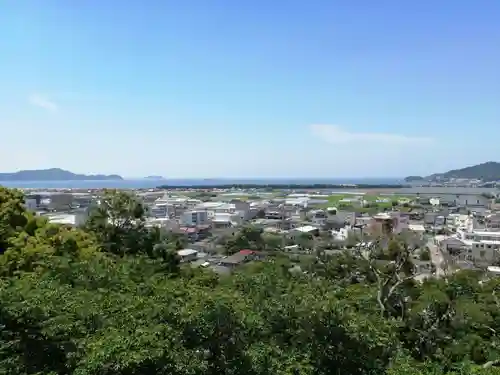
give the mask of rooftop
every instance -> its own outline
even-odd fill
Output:
[[[176,253],[180,256],[183,257],[191,255],[194,255],[198,253],[198,251],[193,249],[184,249],[180,250]]]
[[[387,220],[392,219],[392,216],[386,213],[380,213],[373,216],[374,219],[383,220]]]
[[[317,230],[318,228],[315,227],[310,225],[305,225],[307,226],[298,227],[294,229],[300,232],[307,233]]]
[[[76,223],[76,215],[74,214],[51,214],[49,215],[45,215],[50,223],[62,224],[69,225],[75,225]]]
[[[246,255],[251,255],[255,253],[253,250],[243,249],[239,251],[239,254]]]
[[[487,269],[488,271],[493,273],[500,274],[500,267],[494,266],[488,266]]]

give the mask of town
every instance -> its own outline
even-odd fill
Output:
[[[434,186],[415,186],[396,189],[303,189],[272,189],[264,188],[240,189],[236,188],[141,189],[127,191],[146,206],[146,226],[158,228],[179,238],[183,248],[177,250],[181,263],[188,263],[193,267],[203,267],[221,274],[229,274],[244,263],[262,261],[278,253],[298,261],[294,269],[319,254],[333,254],[348,251],[367,251],[374,239],[397,235],[404,240],[413,251],[416,278],[437,277],[463,269],[483,269],[499,275],[500,247],[500,203],[497,192],[494,188]],[[72,226],[84,225],[94,205],[98,204],[103,190],[85,191],[41,191],[25,190],[25,204],[28,209],[47,218],[49,222]],[[262,238],[260,243],[235,242],[242,231],[255,231]]]

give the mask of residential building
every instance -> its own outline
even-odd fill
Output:
[[[491,265],[500,259],[500,231],[481,231],[472,229],[470,228],[461,228],[457,229],[457,238],[465,244],[467,248],[466,260],[473,261],[478,266],[484,267],[485,266]]]
[[[234,206],[234,212],[238,214],[242,221],[245,221],[253,219],[257,214],[259,210],[260,209],[258,205],[252,205],[250,202],[234,199],[232,200],[231,200],[230,204]]]
[[[265,218],[270,220],[275,219],[280,220],[285,218],[288,216],[281,210],[279,211],[266,211],[265,214]]]
[[[448,227],[453,228],[464,227],[466,226],[469,219],[469,215],[468,215],[453,213],[454,214],[449,214],[446,218],[446,223]]]
[[[495,213],[487,216],[485,221],[486,227],[490,230],[500,230],[500,213]]]
[[[211,219],[212,225],[216,228],[225,228],[237,226],[242,222],[241,216],[237,212],[235,213],[215,213],[215,214]]]
[[[220,265],[231,269],[255,259],[260,259],[261,257],[258,252],[250,250],[242,250],[221,260]]]
[[[157,218],[167,218],[173,216],[175,216],[176,210],[175,206],[173,204],[169,203],[156,203],[151,207],[149,211],[151,216]]]
[[[467,252],[467,247],[465,243],[459,239],[455,237],[448,237],[439,242],[439,246],[442,252],[456,258],[460,260],[467,260],[468,250]],[[472,257],[469,258],[472,260]]]
[[[328,218],[328,214],[323,210],[314,210],[309,212],[307,216],[309,217],[312,222],[313,223],[317,225],[324,225],[326,222]]]
[[[345,227],[337,230],[331,230],[331,233],[334,240],[339,241],[346,241],[349,237],[349,235],[352,231],[353,230],[349,227]]]
[[[207,211],[199,210],[194,210],[192,211],[187,211],[182,214],[180,220],[181,225],[190,226],[205,225],[209,223],[209,220]]]
[[[409,221],[408,215],[400,212],[390,212],[388,213],[380,213],[372,217],[368,226],[369,230],[372,234],[389,234],[391,233],[398,234],[408,229]]]
[[[73,195],[70,193],[46,192],[34,192],[27,195],[25,199],[33,199],[37,201],[37,206],[51,210],[59,211],[60,210],[67,210],[72,207],[73,199]]]
[[[71,226],[75,226],[75,227],[84,225],[87,219],[88,219],[89,211],[88,209],[82,209],[80,210],[76,210],[69,213],[52,214],[44,215],[48,220],[51,223]]]

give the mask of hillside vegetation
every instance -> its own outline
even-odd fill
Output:
[[[443,180],[454,178],[461,179],[477,179],[485,181],[500,181],[500,163],[492,161],[480,164],[459,169],[451,170],[447,172],[434,174],[424,178],[419,176],[410,176],[404,179],[407,182],[422,180],[432,181]]]
[[[279,246],[270,247],[260,230],[249,226],[234,234],[230,250],[270,248],[268,260],[247,264],[228,277],[220,277],[209,271],[181,265],[175,251],[185,246],[183,238],[146,227],[143,205],[128,193],[108,191],[83,228],[70,228],[53,224],[24,210],[20,192],[0,188],[0,374],[149,375],[439,375],[500,374],[494,363],[500,359],[500,279],[486,280],[479,273],[462,271],[439,280],[431,279],[421,284],[414,281],[413,256],[402,238],[392,237],[386,250],[375,245],[368,258],[355,251],[329,256],[319,252],[295,263],[279,254]],[[298,264],[303,271],[290,272]]]
[[[445,178],[454,178],[477,179],[481,179],[487,181],[493,181],[500,180],[500,163],[496,162],[488,162],[460,169],[451,170],[445,173],[432,175],[428,178],[435,179],[438,177]]]

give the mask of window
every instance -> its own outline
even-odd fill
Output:
[[[487,253],[483,250],[481,251],[480,252],[480,257],[483,258],[485,257],[485,253]]]

